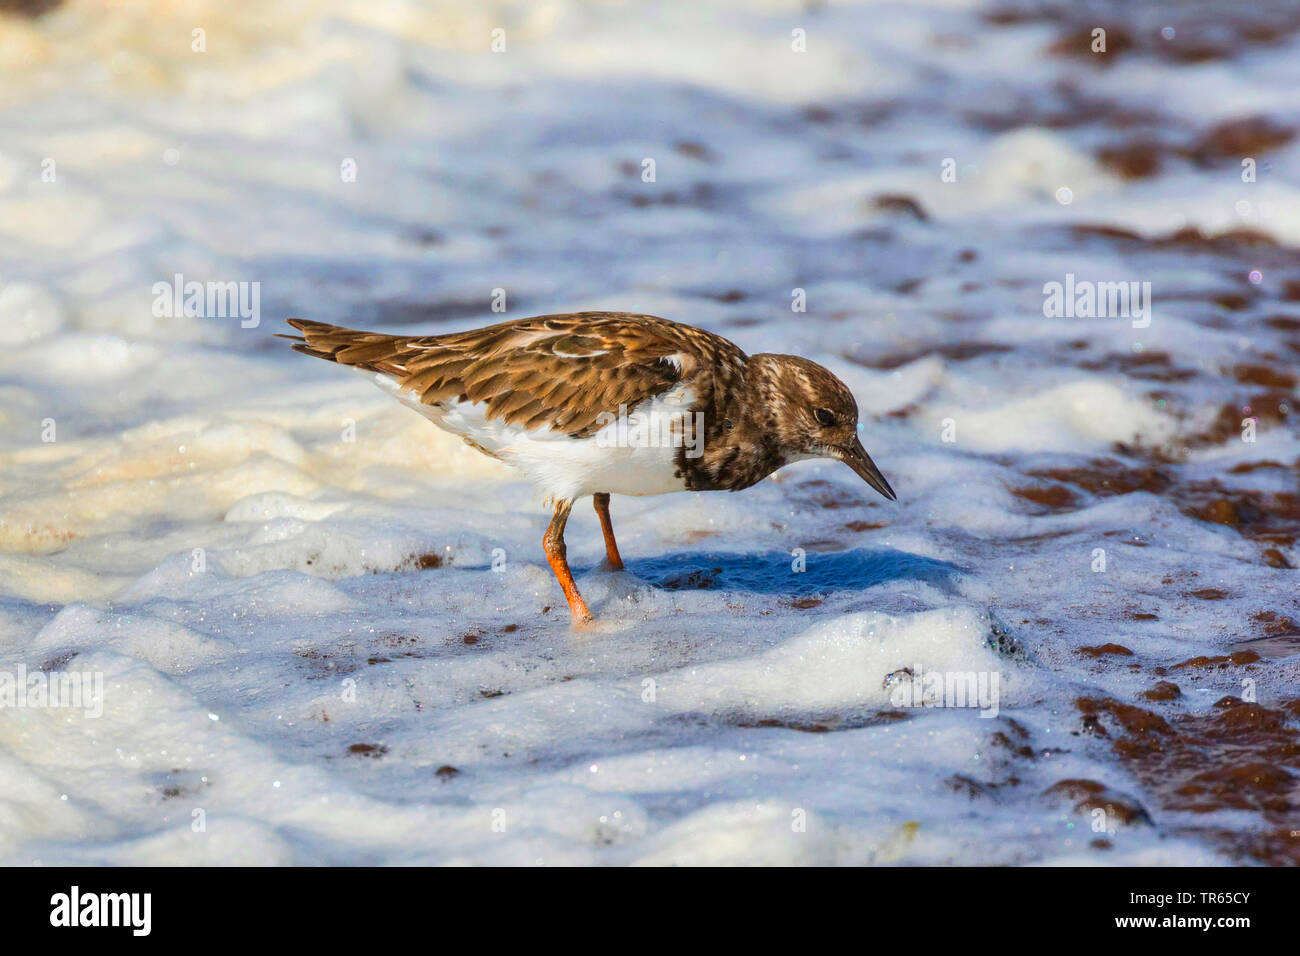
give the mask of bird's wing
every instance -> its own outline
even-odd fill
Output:
[[[447,335],[414,337],[357,331],[301,319],[287,321],[303,334],[293,348],[308,355],[388,375],[427,405],[453,398],[486,404],[486,416],[530,429],[546,427],[561,433],[584,436],[597,432],[601,413],[618,413],[692,378],[703,366],[716,362],[743,363],[745,353],[725,339],[699,329],[655,317],[620,313],[591,312],[535,317]]]

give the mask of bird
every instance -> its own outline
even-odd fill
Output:
[[[573,626],[580,629],[595,621],[569,570],[564,534],[575,501],[590,494],[602,529],[608,564],[613,571],[624,568],[610,517],[610,494],[641,496],[684,491],[737,491],[751,487],[787,464],[804,459],[834,459],[847,465],[871,487],[892,502],[897,496],[860,441],[857,404],[850,389],[825,367],[798,356],[768,353],[747,354],[730,340],[704,329],[651,315],[591,311],[516,319],[468,331],[414,336],[361,331],[299,318],[286,319],[300,335],[284,335],[298,352],[352,368],[476,450],[516,468],[537,487],[553,509],[542,547],[568,604]]]

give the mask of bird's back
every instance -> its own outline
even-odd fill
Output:
[[[297,351],[382,376],[409,401],[433,407],[450,400],[481,406],[485,420],[585,437],[598,430],[602,413],[617,414],[704,374],[741,374],[747,356],[731,342],[708,331],[654,316],[612,312],[581,312],[513,320],[482,328],[433,336],[404,336],[361,331],[300,319],[287,320],[303,336],[291,338]]]

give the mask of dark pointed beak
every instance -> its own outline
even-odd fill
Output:
[[[897,496],[882,473],[869,456],[859,439],[855,437],[851,445],[846,448],[839,448],[837,457],[855,471],[863,480],[889,500],[896,500]]]

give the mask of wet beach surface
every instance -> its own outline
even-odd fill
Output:
[[[1300,863],[1295,823],[1300,794],[1300,427],[1299,107],[1300,19],[1291,3],[994,3],[698,6],[676,11],[560,3],[544,8],[405,4],[392,16],[325,4],[247,24],[215,3],[185,18],[143,2],[109,14],[78,3],[0,18],[0,670],[102,672],[105,713],[0,709],[0,860],[50,863]],[[507,317],[594,308],[649,312],[712,328],[747,349],[808,355],[841,375],[859,398],[864,442],[900,496],[889,504],[833,463],[800,462],[748,492],[613,500],[626,574],[605,571],[596,516],[581,502],[570,525],[569,551],[602,630],[574,635],[539,545],[547,514],[526,484],[343,371],[294,355],[274,336],[288,315],[386,331],[433,333],[493,322],[499,289]],[[260,318],[156,315],[154,286],[180,272],[187,280],[259,282]],[[1150,283],[1147,315],[1047,316],[1047,284]],[[998,675],[998,707],[894,706],[927,672]]]

